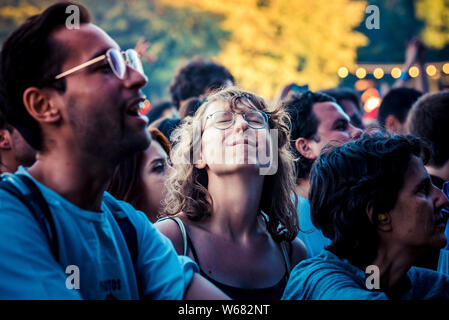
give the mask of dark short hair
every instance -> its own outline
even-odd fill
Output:
[[[308,91],[306,93],[302,94],[295,93],[286,100],[282,102],[282,108],[287,111],[291,119],[290,146],[291,150],[295,157],[295,162],[297,177],[298,179],[305,178],[309,175],[313,160],[304,157],[296,150],[295,141],[299,138],[312,139],[315,135],[319,126],[319,122],[314,113],[312,108],[315,103],[324,102],[337,102],[334,98],[326,94]]]
[[[0,130],[6,130],[10,133],[12,133],[14,128],[7,122],[5,117],[4,116],[0,110]]]
[[[345,100],[351,101],[355,105],[357,112],[350,115],[351,123],[355,126],[359,128],[364,129],[365,127],[363,123],[362,116],[363,113],[361,108],[360,101],[358,93],[354,90],[349,88],[337,88],[339,87],[331,89],[319,91],[329,95],[336,99],[337,102],[345,112],[349,115],[346,105],[342,102]]]
[[[370,221],[366,210],[371,209],[374,217],[381,213],[387,212],[394,208],[400,191],[403,186],[405,178],[412,156],[418,156],[426,162],[429,155],[429,151],[419,138],[411,135],[404,136],[396,135],[392,137],[385,134],[375,133],[370,135],[365,133],[357,140],[338,146],[326,147],[312,168],[310,180],[311,185],[309,197],[312,221],[332,242],[328,249],[341,258],[346,259],[358,267],[363,267],[371,263],[377,253],[379,241],[376,229],[376,219]]]
[[[204,98],[193,97],[186,100],[184,104],[180,107],[179,112],[179,116],[180,118],[184,118],[188,116],[193,116],[205,100]]]
[[[419,98],[410,111],[408,121],[408,126],[410,133],[418,136],[427,142],[431,148],[431,156],[429,162],[430,165],[439,167],[445,164],[449,159],[449,140],[444,133],[448,128],[445,127],[449,125],[449,91],[442,91],[444,92],[430,93]]]
[[[361,111],[360,103],[360,99],[356,91],[352,89],[348,88],[332,88],[334,89],[322,90],[320,92],[328,95],[334,98],[337,102],[343,109],[346,112],[344,105],[342,103],[343,100],[348,100],[354,103],[357,108],[358,111]]]
[[[0,84],[0,129],[4,129],[6,125],[6,119],[2,111],[3,107],[4,109],[3,104],[7,103],[6,102],[6,97],[4,93],[4,89]]]
[[[8,128],[7,127],[7,123],[5,118],[2,112],[0,110],[0,130]]]
[[[90,16],[86,8],[81,5],[70,2],[60,2],[49,7],[41,13],[29,18],[6,38],[2,48],[0,64],[1,68],[1,85],[7,103],[0,105],[8,122],[18,130],[29,144],[36,150],[42,150],[41,130],[38,123],[27,111],[23,103],[23,94],[26,89],[34,86],[39,88],[50,87],[61,92],[65,91],[65,79],[54,81],[54,77],[61,72],[61,68],[68,55],[67,49],[64,44],[50,36],[53,32],[65,26],[67,17],[66,8],[71,5],[77,5],[80,10],[80,23],[90,23]]]
[[[422,94],[421,92],[414,89],[408,88],[394,88],[389,91],[382,100],[381,104],[379,108],[377,120],[380,126],[385,126],[385,122],[387,117],[391,115],[395,116],[401,123],[405,122],[409,111],[413,104]]]
[[[166,118],[164,119],[160,119],[154,122],[150,125],[150,128],[157,128],[163,135],[169,139],[170,143],[172,143],[171,134],[172,136],[173,131],[180,125],[182,120],[180,119],[176,119]]]
[[[7,103],[6,99],[6,95],[4,89],[5,89],[1,84],[0,86],[0,130],[7,130],[11,133],[13,129],[13,127],[8,123],[6,118],[2,110],[4,110],[5,106],[3,106]]]
[[[305,85],[299,85],[296,83],[292,83],[285,85],[281,91],[279,99],[281,101],[286,99],[287,98],[288,98],[290,91],[293,95],[293,93],[303,93],[309,90],[309,88],[307,84]]]
[[[161,118],[165,110],[169,109],[174,106],[173,105],[170,101],[163,101],[153,105],[151,109],[146,115],[148,117],[149,121],[150,124],[155,121]]]
[[[234,78],[228,69],[221,65],[212,61],[204,60],[200,58],[195,58],[179,70],[170,86],[170,92],[174,105],[179,109],[181,101],[193,97],[198,97],[205,93],[208,90],[215,90],[221,88],[229,79],[234,85],[235,81]]]

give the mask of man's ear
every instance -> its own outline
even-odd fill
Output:
[[[388,131],[392,133],[401,133],[402,124],[400,122],[394,115],[389,115],[385,120],[385,129]]]
[[[6,129],[1,129],[0,132],[0,149],[5,150],[10,150],[12,149],[12,145],[11,138],[9,131]]]
[[[310,146],[310,140],[301,137],[295,140],[295,146],[296,150],[300,153],[300,155],[308,159],[315,160],[316,158],[315,153],[314,155],[313,151]]]
[[[29,87],[24,91],[23,96],[23,102],[27,110],[31,116],[35,119],[40,122],[52,123],[57,122],[61,119],[61,115],[59,109],[57,109],[52,99],[52,94],[49,90],[36,88],[37,87]]]
[[[389,213],[374,214],[372,206],[368,207],[367,206],[366,212],[371,223],[376,225],[378,230],[385,232],[391,231],[391,217]]]

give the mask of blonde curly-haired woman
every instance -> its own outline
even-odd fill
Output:
[[[292,158],[289,152],[288,116],[280,109],[271,110],[263,98],[235,87],[230,87],[210,95],[194,115],[186,119],[172,136],[174,148],[172,152],[173,170],[167,181],[168,192],[165,201],[165,214],[169,217],[156,222],[156,227],[171,240],[178,253],[188,255],[196,261],[203,275],[233,299],[281,299],[291,268],[307,256],[305,247],[296,237],[299,230],[295,206],[290,195],[295,191]],[[271,171],[270,175],[263,174]]]

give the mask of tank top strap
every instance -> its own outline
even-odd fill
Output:
[[[157,222],[163,221],[169,219],[175,221],[180,229],[183,241],[183,255],[187,255],[188,243],[188,237],[184,224],[180,218],[176,217],[170,217],[172,216],[168,217],[165,217],[158,220]]]
[[[181,219],[177,217],[166,217],[159,220],[157,222],[162,221],[168,219],[175,221],[178,225],[180,229],[182,235],[183,241],[183,255],[187,256],[188,251],[189,247],[191,251],[193,256],[194,261],[196,262],[200,270],[200,274],[204,274],[203,270],[201,268],[198,256],[192,241],[189,235],[188,234],[185,226]]]
[[[287,271],[287,275],[289,275],[291,270],[291,262],[290,258],[292,253],[292,245],[291,243],[288,251],[286,247],[287,243],[284,241],[283,240],[280,244],[282,251],[286,267]]]
[[[188,247],[191,251],[193,256],[194,261],[196,262],[200,270],[200,274],[205,274],[202,269],[200,263],[199,258],[196,251],[192,241],[191,240],[191,239],[187,232],[187,241]]]

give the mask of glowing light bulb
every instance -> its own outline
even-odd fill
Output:
[[[376,79],[381,79],[384,75],[384,71],[380,68],[376,68],[375,70],[374,68],[373,74]]]
[[[357,69],[356,72],[356,76],[360,79],[361,79],[365,78],[366,74],[366,70],[363,68],[361,67]]]
[[[391,76],[396,79],[398,79],[401,75],[402,72],[401,71],[399,68],[396,67],[392,69],[391,72]]]
[[[419,75],[419,71],[418,67],[414,66],[412,66],[409,70],[409,75],[413,78],[417,77]]]
[[[349,73],[347,68],[346,67],[342,67],[338,69],[338,76],[341,78],[345,78],[347,77]]]

